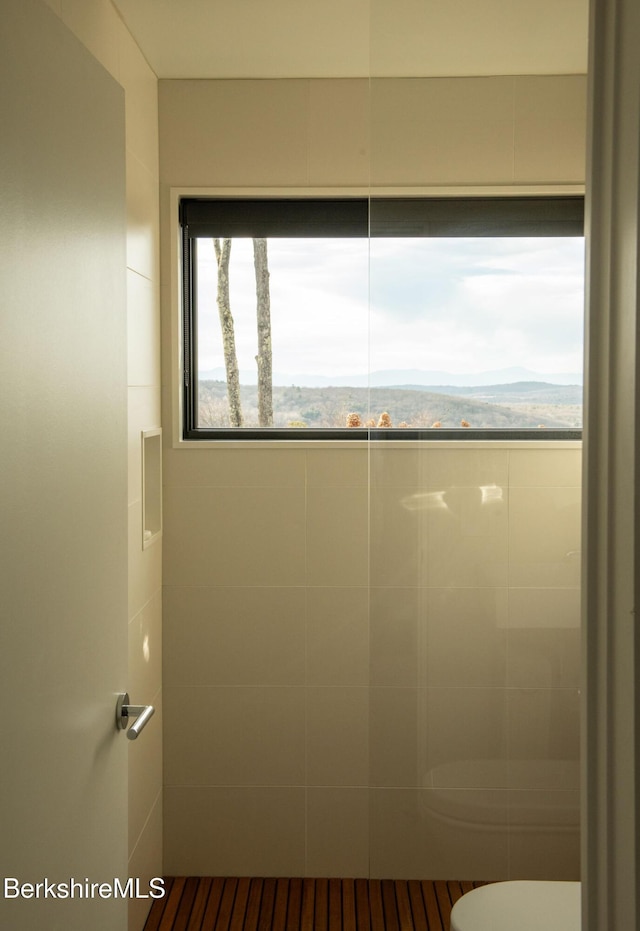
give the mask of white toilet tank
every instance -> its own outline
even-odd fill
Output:
[[[461,897],[454,905],[451,914],[451,931],[580,931],[581,923],[580,882],[524,881],[508,881],[489,884],[473,890]]]

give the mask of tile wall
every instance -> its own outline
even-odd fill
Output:
[[[342,448],[328,445],[179,448],[172,363],[178,356],[175,239],[170,223],[171,189],[334,192],[356,187],[397,193],[469,186],[492,193],[580,186],[584,180],[586,77],[580,74],[473,78],[159,82],[161,208],[163,235],[163,410],[165,433],[164,685],[165,707],[165,869],[171,873],[505,878],[509,876],[576,878],[578,867],[576,802],[579,449],[516,447]]]
[[[401,450],[373,450],[371,460],[372,571],[370,649],[371,675],[369,732],[371,792],[370,868],[373,875],[510,878],[578,878],[578,767],[580,449],[459,445],[405,453],[401,467],[393,461]]]
[[[261,80],[163,80],[159,81],[161,172],[163,182],[175,186],[234,187],[374,186],[495,185],[584,184],[585,160],[586,80],[584,75],[523,75],[490,77]]]
[[[129,742],[129,876],[140,877],[143,884],[152,876],[162,875],[162,818],[161,583],[162,545],[161,540],[142,550],[141,431],[160,426],[160,360],[158,154],[157,79],[109,0],[47,0],[49,6],[125,90],[127,215],[128,420],[129,607],[129,673],[127,686],[132,703],[153,703],[158,711],[140,740]],[[149,905],[143,900],[130,900],[129,924],[132,931],[143,927]]]
[[[165,473],[165,805],[166,869],[171,873],[467,878],[576,878],[578,869],[577,758],[578,754],[580,449],[460,444],[447,447],[357,449],[167,450]]]

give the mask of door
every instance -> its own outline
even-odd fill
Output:
[[[0,214],[0,424],[0,687],[2,694],[0,837],[0,926],[14,930],[116,931],[126,928],[126,902],[86,885],[127,878],[126,738],[114,726],[117,693],[126,689],[127,624],[126,393],[124,102],[122,90],[40,0],[3,0],[0,10],[0,189],[3,193]],[[78,881],[72,889],[54,885]]]

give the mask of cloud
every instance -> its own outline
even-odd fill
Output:
[[[582,362],[583,288],[583,240],[565,239],[395,239],[363,240],[271,239],[269,250],[274,365],[279,371],[334,375],[394,368],[445,369],[470,372],[517,365],[543,371],[580,371]],[[231,295],[240,367],[255,368],[256,346],[255,289],[251,240],[233,240],[230,270]],[[198,269],[201,367],[206,370],[223,364],[216,300],[217,277],[211,244],[200,245]]]

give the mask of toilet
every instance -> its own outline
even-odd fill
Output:
[[[475,889],[462,896],[454,905],[451,914],[451,931],[581,931],[581,911],[580,882],[542,881],[507,881],[489,884]]]

